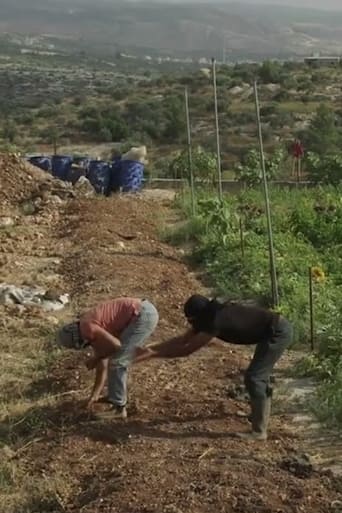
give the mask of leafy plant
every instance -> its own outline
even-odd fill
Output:
[[[195,180],[204,183],[214,183],[217,169],[217,162],[216,155],[205,151],[199,147],[192,152],[192,167]],[[183,151],[170,163],[169,168],[170,176],[177,178],[187,178],[190,182],[190,172],[188,155],[188,151]]]
[[[311,179],[316,182],[324,184],[328,184],[337,185],[342,183],[342,154],[334,154],[320,155],[310,152],[308,153],[307,160],[307,167],[308,173]]]
[[[239,164],[235,167],[235,175],[238,180],[245,183],[248,187],[252,187],[260,183],[262,179],[262,173],[260,159],[260,153],[254,149],[249,151],[243,162]],[[267,180],[272,180],[276,178],[279,173],[280,166],[284,158],[284,151],[280,149],[275,151],[273,155],[265,159],[266,174]]]

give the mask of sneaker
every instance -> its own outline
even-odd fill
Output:
[[[117,418],[121,418],[122,420],[126,420],[128,415],[127,414],[127,409],[125,404],[125,406],[121,406],[107,403],[107,408],[103,409],[100,411],[96,411],[95,415],[96,415],[97,418],[102,419],[108,419],[108,420]]]

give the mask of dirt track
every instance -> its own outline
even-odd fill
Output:
[[[85,370],[82,356],[68,354],[53,364],[51,372],[44,384],[46,391],[62,394],[71,390],[75,392],[71,397],[61,395],[57,401],[40,407],[39,416],[44,421],[35,441],[23,454],[23,464],[48,480],[60,475],[53,503],[34,506],[24,512],[143,513],[337,513],[341,509],[342,483],[327,474],[323,475],[303,465],[292,465],[287,461],[300,453],[300,442],[286,426],[287,416],[275,415],[272,420],[270,441],[255,445],[234,439],[231,435],[234,431],[247,429],[247,421],[236,414],[242,410],[247,412],[247,404],[229,397],[231,385],[240,384],[242,377],[240,370],[247,362],[246,354],[219,345],[206,349],[186,360],[150,363],[136,367],[131,374],[129,413],[129,422],[94,421],[83,409],[83,402],[87,395],[91,378]],[[156,201],[131,198],[76,199],[67,205],[61,221],[54,224],[54,248],[48,248],[61,259],[59,271],[72,297],[72,311],[64,311],[65,318],[92,305],[101,299],[121,295],[135,295],[149,298],[158,308],[162,320],[153,340],[170,336],[184,325],[181,308],[184,297],[203,288],[186,266],[179,251],[159,241],[157,233],[158,217],[168,223],[174,215],[169,205]]]

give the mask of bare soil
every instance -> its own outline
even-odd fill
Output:
[[[301,459],[302,440],[289,425],[290,415],[278,413],[273,416],[269,442],[255,444],[234,439],[233,432],[248,429],[248,422],[240,413],[249,411],[247,403],[231,396],[234,388],[242,383],[242,370],[248,363],[249,354],[236,348],[217,343],[187,359],[145,363],[132,369],[130,377],[129,419],[125,423],[119,420],[98,421],[83,409],[93,376],[84,367],[85,354],[62,353],[49,364],[49,374],[38,382],[24,382],[17,388],[12,383],[12,393],[37,395],[39,400],[24,412],[10,411],[10,438],[8,414],[1,417],[0,430],[11,442],[12,458],[20,460],[20,471],[31,475],[32,483],[39,479],[54,484],[45,496],[41,495],[12,512],[21,513],[52,512],[87,513],[337,513],[342,503],[342,481],[316,469]],[[61,317],[68,319],[101,300],[120,295],[145,297],[154,302],[160,313],[160,324],[152,340],[161,340],[183,329],[182,303],[189,294],[203,290],[202,285],[184,261],[182,252],[161,242],[158,233],[160,226],[175,219],[169,199],[159,200],[137,196],[72,200],[60,206],[59,215],[52,216],[48,211],[25,229],[25,238],[14,234],[3,256],[13,262],[20,251],[33,260],[37,256],[55,261],[49,272],[36,272],[42,283],[53,272],[56,277],[56,285],[71,293],[72,305]],[[15,337],[13,319],[20,323],[34,321],[34,315],[21,314],[2,309],[2,318],[9,335]],[[15,278],[6,259],[2,272],[7,279]],[[54,323],[38,313],[40,327]],[[39,336],[37,325],[25,340],[29,345],[31,336]],[[42,401],[43,394],[55,394],[56,400]],[[21,283],[28,270],[24,270],[16,279]],[[51,342],[52,332],[44,337]]]

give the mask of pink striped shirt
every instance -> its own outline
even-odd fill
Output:
[[[129,298],[123,297],[102,303],[84,314],[80,320],[80,330],[82,338],[86,340],[92,340],[92,325],[97,324],[115,337],[119,337],[123,330],[129,325],[133,318],[140,314],[141,306],[141,300],[136,298]]]

